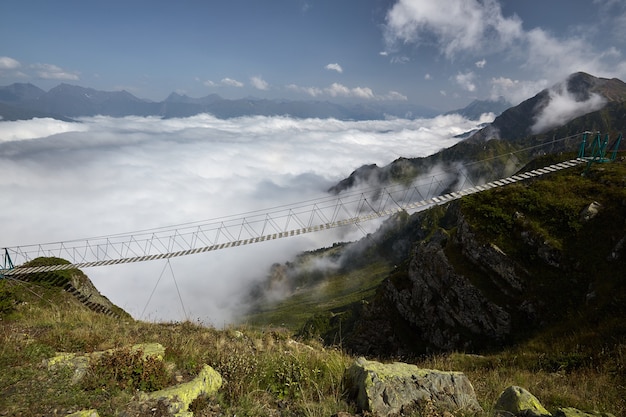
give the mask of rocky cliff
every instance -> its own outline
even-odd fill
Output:
[[[626,317],[626,285],[622,276],[626,266],[626,162],[622,159],[609,164],[597,164],[583,176],[584,166],[549,175],[541,179],[520,183],[481,193],[423,212],[391,218],[383,229],[355,244],[333,249],[342,270],[355,270],[362,275],[368,274],[368,262],[385,260],[390,266],[390,272],[377,288],[374,296],[342,308],[335,308],[325,317],[319,314],[303,327],[303,335],[319,335],[331,344],[338,341],[355,353],[385,356],[401,356],[432,352],[453,351],[479,352],[527,339],[540,330],[579,317],[599,323],[611,316]],[[544,165],[547,160],[537,160],[534,165]],[[331,272],[324,279],[334,279]]]

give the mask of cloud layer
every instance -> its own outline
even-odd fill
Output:
[[[456,143],[454,136],[474,128],[477,124],[455,115],[419,120],[347,122],[330,119],[297,120],[285,117],[251,117],[223,120],[207,115],[198,115],[187,119],[123,118],[96,117],[83,119],[81,123],[67,123],[46,119],[23,122],[0,122],[0,165],[4,168],[0,180],[0,192],[8,202],[0,213],[0,222],[3,226],[0,247],[68,240],[184,223],[267,208],[323,196],[326,189],[365,163],[387,164],[399,156],[423,156]],[[120,266],[92,268],[85,271],[106,296],[136,317],[157,320],[197,319],[218,326],[230,323],[241,307],[240,303],[251,282],[264,278],[271,263],[287,261],[299,251],[324,246],[338,240],[354,240],[362,235],[359,229],[348,228],[175,259],[170,264],[160,261]],[[176,286],[180,291],[185,311],[178,301]]]

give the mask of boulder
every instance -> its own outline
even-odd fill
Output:
[[[496,416],[508,417],[513,416],[535,417],[552,416],[543,406],[536,397],[525,389],[518,386],[510,386],[503,391],[498,399],[494,408]]]
[[[201,395],[209,395],[215,393],[222,385],[222,376],[210,366],[205,365],[197,377],[191,381],[174,386],[158,391],[147,393],[141,393],[139,399],[139,403],[155,403],[167,404],[167,411],[171,416],[180,417],[193,417],[193,413],[187,411],[191,403]]]
[[[588,221],[592,219],[598,215],[599,211],[602,207],[602,205],[595,201],[591,203],[581,211],[580,216],[581,220],[584,221]]]
[[[99,417],[97,410],[91,409],[87,410],[83,410],[66,415],[66,417]]]
[[[556,417],[615,417],[613,414],[594,411],[592,412],[587,411],[583,411],[569,407],[564,408],[559,408],[554,415]]]
[[[438,409],[446,409],[451,411],[478,412],[483,411],[478,402],[472,384],[462,372],[446,372],[435,370],[421,369],[414,365],[397,362],[390,364],[383,364],[379,362],[367,360],[361,357],[356,360],[346,371],[345,380],[350,395],[360,410],[374,413],[381,416],[387,416],[399,413],[405,407],[410,407],[422,403],[430,403]]]

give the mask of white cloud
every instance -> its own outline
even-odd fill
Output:
[[[208,87],[214,87],[218,85],[214,82],[210,80],[206,80],[203,82],[203,86],[204,85]]]
[[[428,72],[426,75],[425,73],[424,79],[427,80],[431,80],[432,78],[432,77]]]
[[[390,61],[393,64],[405,64],[409,62],[410,62],[410,58],[406,56],[393,56]]]
[[[548,86],[548,80],[542,79],[535,81],[525,81],[515,80],[504,77],[491,78],[491,99],[496,100],[501,97],[503,97],[511,104],[516,105],[529,98],[532,97]]]
[[[31,66],[35,71],[38,77],[44,79],[64,80],[68,80],[75,81],[80,79],[78,73],[69,72],[55,65],[51,64],[46,64],[38,63]]]
[[[339,73],[343,73],[343,68],[337,63],[331,63],[327,65],[326,64],[325,69],[335,71]]]
[[[11,70],[19,68],[21,66],[20,62],[12,58],[5,56],[0,56],[0,70]]]
[[[206,114],[183,119],[90,117],[72,125],[48,119],[16,123],[0,122],[1,136],[17,140],[0,143],[0,194],[12,203],[0,210],[3,245],[9,247],[124,232],[208,219],[317,198],[326,195],[325,190],[364,163],[388,164],[399,155],[410,157],[427,155],[457,142],[456,135],[478,126],[458,116],[448,116],[432,119],[349,122],[330,119],[297,120],[285,117],[249,117],[221,120]],[[271,263],[288,261],[298,252],[328,245],[337,240],[353,240],[363,235],[357,228],[342,228],[331,231],[202,254],[171,259],[174,278],[167,267],[143,318],[158,320],[184,320],[174,284],[176,280],[189,317],[221,326],[231,321],[250,282],[263,279]],[[134,264],[84,269],[100,290],[114,302],[138,317],[166,264],[164,260]],[[364,224],[371,232],[374,225]]]
[[[407,101],[408,97],[396,91],[390,91],[390,92],[380,98],[383,100],[396,101],[394,100],[401,101]]]
[[[268,90],[269,88],[269,84],[259,76],[254,76],[250,79],[252,86],[260,90]]]
[[[315,87],[304,87],[293,84],[291,84],[287,86],[288,89],[295,92],[302,93],[309,95],[313,97],[317,97],[324,94],[324,92],[322,89]]]
[[[311,87],[304,87],[293,84],[288,85],[287,88],[292,91],[309,95],[313,97],[318,97],[323,95],[327,95],[331,97],[350,98],[354,98],[366,100],[379,100],[383,101],[390,100],[398,100],[405,101],[409,99],[406,96],[396,91],[390,91],[386,94],[381,95],[377,94],[369,87],[348,87],[340,83],[334,83],[325,88]]]
[[[603,107],[606,103],[606,98],[594,93],[585,101],[576,101],[576,98],[567,90],[566,86],[562,84],[549,89],[550,102],[537,117],[534,124],[531,129],[532,133],[536,134],[544,132],[550,129],[564,124],[579,116],[595,111]]]
[[[244,84],[234,79],[228,78],[224,78],[221,80],[221,84],[226,86],[237,87],[239,88],[244,86]]]
[[[87,131],[87,127],[78,123],[71,123],[49,118],[37,118],[29,120],[24,120],[0,122],[0,143],[40,138],[62,133]]]
[[[436,47],[441,54],[451,61],[467,58],[482,58],[474,64],[480,69],[486,62],[485,56],[500,54],[497,59],[518,63],[520,67],[552,82],[556,82],[577,71],[583,71],[602,77],[626,77],[626,62],[615,54],[615,48],[594,44],[591,40],[593,35],[579,30],[577,34],[560,37],[539,27],[525,30],[519,17],[515,15],[503,16],[499,0],[398,0],[388,12],[386,18],[385,37],[391,48],[407,44],[428,47]],[[602,26],[614,28],[618,27],[622,34],[626,32],[620,23],[626,22],[626,5],[622,2],[603,0],[598,2],[603,6],[604,16]],[[623,43],[623,36],[613,35],[614,42]],[[610,30],[605,39],[611,36]]]
[[[465,73],[458,73],[455,78],[456,82],[464,89],[470,92],[476,91],[476,86],[474,82],[475,75],[472,71]]]
[[[475,65],[476,67],[481,69],[484,68],[487,62],[486,59],[483,58],[483,59],[476,62],[475,61]]]
[[[505,18],[502,14],[500,4],[495,0],[485,0],[481,2],[474,0],[400,0],[388,11],[386,19],[386,38],[389,44],[394,44],[398,42],[425,44],[432,42],[434,36],[435,41],[443,54],[450,58],[459,53],[499,50],[518,39],[523,33],[521,20],[516,16]]]

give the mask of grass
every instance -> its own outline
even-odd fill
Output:
[[[263,304],[241,320],[242,322],[255,326],[278,326],[293,329],[299,329],[314,315],[343,309],[347,306],[371,298],[380,284],[388,275],[392,268],[384,262],[378,262],[365,268],[347,272],[344,272],[329,276],[326,280],[299,289],[288,297],[277,302]]]
[[[198,400],[193,406],[197,415],[210,415],[217,410],[225,415],[252,416],[329,416],[340,411],[355,413],[354,406],[345,400],[342,379],[344,369],[355,359],[336,348],[323,347],[318,341],[293,341],[289,330],[277,328],[240,327],[222,330],[204,327],[191,322],[175,323],[145,323],[130,319],[120,320],[92,312],[58,289],[7,281],[2,286],[8,288],[20,302],[11,313],[3,315],[0,325],[0,415],[59,415],[85,408],[97,408],[101,416],[112,416],[124,409],[133,396],[134,390],[115,389],[116,382],[98,383],[99,390],[88,383],[71,385],[71,373],[63,370],[52,372],[42,366],[42,361],[60,351],[80,353],[128,346],[144,342],[158,342],[166,346],[166,360],[174,364],[177,374],[190,380],[205,362],[222,374],[226,382],[216,397]],[[624,325],[617,321],[594,327],[580,322],[555,328],[520,345],[480,356],[455,353],[425,357],[414,362],[422,367],[465,372],[473,383],[480,402],[488,415],[501,391],[509,385],[521,385],[536,395],[549,410],[564,406],[607,411],[619,415],[626,413],[626,346],[623,342]],[[609,334],[622,341],[607,350]]]
[[[174,384],[174,374],[190,380],[205,363],[215,368],[226,382],[215,398],[207,399],[203,409],[217,406],[228,415],[251,416],[275,415],[273,410],[281,410],[282,415],[324,416],[353,408],[343,399],[342,374],[351,359],[339,350],[301,344],[293,341],[284,329],[265,330],[245,328],[218,330],[193,323],[146,323],[130,319],[120,320],[88,310],[69,295],[57,288],[3,280],[1,293],[8,290],[20,301],[10,313],[1,315],[0,331],[0,415],[60,415],[86,408],[97,408],[101,416],[114,416],[126,407],[138,388],[149,390],[163,386],[163,369],[152,362],[152,369],[139,368],[131,353],[124,354],[124,348],[138,343],[157,342],[166,347],[166,361],[173,364],[175,369],[167,383]],[[71,384],[72,373],[67,370],[49,371],[41,363],[59,351],[81,353],[103,350],[122,347],[121,354],[105,356],[93,371],[93,376],[78,384]],[[153,375],[158,375],[157,385],[151,386],[154,381]]]

